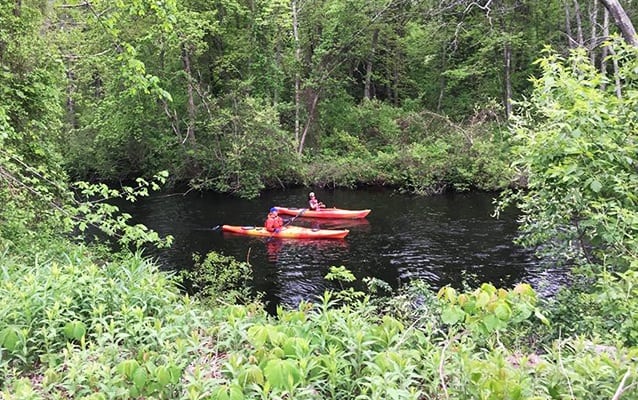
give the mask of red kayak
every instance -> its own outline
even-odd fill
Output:
[[[334,229],[314,229],[295,226],[286,226],[276,233],[267,231],[264,227],[222,225],[222,231],[242,235],[266,237],[300,239],[341,239],[348,235],[349,230],[345,229],[336,230]]]
[[[292,208],[275,206],[279,214],[288,215],[299,217],[317,218],[348,219],[356,219],[365,218],[371,211],[370,209],[358,210],[351,210],[335,208],[323,208],[319,210],[311,210],[307,208]]]

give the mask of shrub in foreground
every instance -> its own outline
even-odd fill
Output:
[[[0,258],[0,309],[1,393],[5,399],[127,399],[131,398],[184,399],[333,399],[356,398],[387,399],[568,398],[591,399],[636,396],[636,348],[601,342],[594,338],[570,337],[533,346],[523,340],[530,330],[543,325],[533,289],[523,285],[509,291],[487,285],[463,294],[446,287],[437,296],[428,289],[415,287],[383,301],[373,301],[367,296],[342,296],[328,292],[316,303],[303,303],[296,309],[279,309],[276,316],[268,315],[260,304],[235,305],[218,302],[207,306],[180,294],[175,280],[139,255],[123,256],[109,262],[95,263],[84,249],[71,246],[64,257],[34,257],[36,265],[26,266],[5,251]]]

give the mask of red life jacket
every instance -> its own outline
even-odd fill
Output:
[[[283,225],[283,220],[278,216],[271,216],[269,215],[265,222],[264,226],[265,226],[266,230],[270,232],[273,232],[277,229],[281,228]]]

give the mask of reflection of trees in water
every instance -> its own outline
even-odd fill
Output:
[[[339,239],[292,239],[270,238],[265,240],[266,252],[270,262],[277,263],[280,252],[284,252],[289,256],[295,256],[295,253],[301,252],[307,255],[312,255],[318,259],[322,259],[327,255],[333,256],[339,249],[343,250],[347,250],[349,246],[345,240]],[[329,251],[329,255],[324,253]]]
[[[324,218],[306,218],[300,217],[295,220],[293,224],[314,229],[351,229],[359,231],[368,231],[370,227],[370,222],[366,219],[342,219],[332,218],[328,219]]]

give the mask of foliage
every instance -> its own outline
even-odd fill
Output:
[[[550,305],[548,314],[563,327],[550,333],[555,339],[564,334],[597,336],[609,340],[616,340],[631,346],[636,346],[636,327],[631,316],[636,307],[633,297],[638,246],[636,238],[638,171],[635,164],[638,151],[636,116],[638,93],[636,86],[637,49],[615,39],[607,44],[615,49],[610,59],[618,64],[617,76],[611,77],[598,71],[582,50],[575,50],[565,59],[548,49],[539,63],[544,75],[534,80],[535,89],[532,98],[521,104],[513,131],[516,158],[514,165],[527,183],[527,190],[507,192],[501,205],[515,203],[523,211],[521,244],[539,245],[541,250],[563,265],[566,260],[576,266],[573,287],[565,288]]]
[[[619,339],[632,346],[638,346],[638,324],[635,319],[629,316],[633,316],[638,309],[638,304],[635,300],[638,293],[638,289],[635,284],[638,280],[638,263],[635,259],[632,263],[630,270],[617,274],[605,272],[601,274],[598,280],[596,290],[593,295],[594,303],[601,305],[597,316],[602,316],[600,326],[593,331],[597,333],[602,332],[617,336]]]
[[[211,189],[221,192],[233,193],[246,198],[257,197],[266,184],[273,186],[292,181],[298,176],[299,160],[294,151],[291,140],[279,127],[274,109],[258,99],[252,98],[237,98],[235,94],[230,94],[227,100],[229,104],[220,104],[220,110],[214,114],[208,122],[209,130],[214,133],[211,137],[200,138],[202,145],[194,154],[202,163],[201,171],[190,183],[195,187],[201,189]]]
[[[340,302],[344,304],[349,304],[362,299],[365,297],[365,293],[356,290],[352,287],[345,288],[343,283],[349,283],[353,282],[357,279],[352,272],[342,265],[338,267],[334,266],[330,266],[329,273],[324,277],[328,281],[334,281],[339,282],[340,290],[334,293],[334,297]]]
[[[30,0],[3,6],[2,61],[7,68],[2,90],[9,100],[5,113],[17,123],[12,129],[35,138],[48,131],[46,140],[15,141],[62,157],[47,165],[52,172],[61,165],[72,178],[118,180],[151,175],[160,170],[169,170],[172,181],[189,181],[192,187],[235,193],[244,197],[256,197],[262,189],[304,183],[326,185],[386,184],[421,193],[435,193],[442,190],[496,189],[508,186],[510,179],[503,166],[509,151],[489,133],[468,141],[477,122],[503,122],[506,83],[517,99],[530,92],[532,87],[526,78],[540,68],[530,62],[547,39],[561,48],[572,44],[554,32],[564,18],[563,8],[534,1],[481,5],[468,2],[446,2],[324,1],[317,3],[296,0],[294,16],[289,3],[277,0],[204,2],[195,0],[112,2],[100,0],[78,6]],[[310,160],[313,168],[305,168],[295,156],[302,131],[308,133],[303,160]],[[595,25],[601,17],[596,5],[582,23]],[[356,167],[354,154],[346,153],[353,144],[365,163]],[[505,49],[512,53],[506,76],[503,66]],[[489,119],[476,118],[476,110],[490,108]],[[385,163],[387,157],[399,153],[398,163]],[[605,50],[601,47],[591,49],[592,60]],[[428,167],[431,154],[433,167],[419,176],[420,167]],[[347,140],[346,134],[356,138],[356,143]],[[294,24],[297,35],[289,36]]]
[[[44,11],[39,4],[32,2],[19,3],[3,3],[0,7],[0,204],[0,239],[26,246],[32,241],[39,226],[43,235],[53,234],[61,223],[53,210],[68,197],[59,182],[65,179],[66,174],[60,166],[60,159],[56,144],[60,134],[61,101],[62,95],[59,74],[61,70],[58,55],[39,34]]]
[[[195,293],[197,297],[213,303],[221,303],[228,302],[232,304],[239,302],[246,302],[252,298],[251,289],[252,271],[250,265],[245,262],[239,262],[231,257],[225,256],[216,252],[209,252],[204,259],[198,254],[193,254],[194,264],[191,270],[183,270],[180,274],[189,284],[189,288]]]
[[[630,397],[636,394],[634,350],[582,338],[565,338],[547,343],[545,350],[525,345],[526,326],[539,329],[533,314],[537,295],[526,285],[510,290],[497,289],[489,285],[468,293],[455,293],[446,288],[438,298],[428,287],[418,286],[403,289],[398,296],[385,300],[342,303],[328,291],[317,304],[301,303],[298,309],[279,309],[276,316],[268,316],[258,303],[242,305],[202,304],[180,294],[174,278],[161,271],[149,261],[131,253],[95,263],[90,249],[60,242],[43,245],[31,265],[5,251],[0,257],[1,286],[0,329],[1,392],[4,398],[102,398],[130,398],[134,397],[184,399],[209,398],[352,398],[416,398],[443,396],[450,398],[560,398],[568,396],[585,399],[610,398],[618,389]],[[462,298],[464,318],[451,322],[448,309],[459,306]],[[234,261],[217,255],[208,255],[202,266],[209,261],[222,265]],[[333,277],[353,278],[344,267],[331,270]],[[493,330],[488,328],[491,315],[503,322]]]
[[[635,286],[636,278],[636,269],[635,265],[623,273],[613,273],[605,271],[587,280],[583,279],[576,281],[571,287],[561,290],[555,298],[548,301],[547,314],[560,328],[560,332],[555,330],[545,333],[554,338],[569,335],[593,335],[607,341],[624,343],[629,346],[635,346],[638,342],[638,328],[632,316],[638,306],[635,300],[636,290]]]
[[[636,237],[638,175],[635,167],[638,150],[636,115],[638,97],[636,85],[636,48],[623,46],[616,42],[616,58],[622,65],[620,76],[623,95],[618,98],[611,80],[597,71],[582,51],[575,51],[566,60],[550,51],[538,62],[545,74],[534,81],[535,89],[534,95],[523,107],[514,129],[514,139],[518,145],[516,168],[527,178],[528,190],[511,194],[505,197],[507,203],[515,202],[523,212],[523,243],[530,245],[549,244],[559,253],[582,256],[592,261],[616,265],[620,270],[628,267],[628,260],[638,257],[638,244]]]
[[[85,232],[88,228],[97,229],[109,237],[115,237],[121,246],[133,246],[139,249],[143,244],[154,244],[161,247],[170,245],[173,237],[160,238],[157,233],[140,224],[130,225],[131,215],[119,213],[119,207],[107,202],[119,198],[132,202],[136,201],[139,197],[148,196],[149,189],[158,190],[167,177],[166,172],[161,172],[149,182],[142,178],[136,179],[137,187],[122,186],[121,190],[112,189],[104,184],[92,184],[85,182],[76,182],[74,193],[67,189],[62,178],[52,179],[48,173],[39,171],[21,162],[18,164],[25,167],[14,175],[9,169],[5,170],[9,189],[5,209],[7,224],[0,231],[0,236],[17,246],[28,246],[33,239],[34,226],[40,228],[39,235],[44,236],[62,233],[70,234],[74,230]],[[11,161],[20,161],[18,156],[7,158],[7,164],[11,167]],[[23,229],[31,220],[34,225],[27,230]],[[35,212],[41,208],[49,209],[46,213]]]
[[[138,249],[147,244],[154,244],[160,247],[169,247],[173,240],[170,235],[161,239],[158,234],[141,224],[129,225],[132,216],[126,213],[120,213],[118,206],[106,202],[121,198],[131,203],[136,201],[141,197],[149,196],[149,189],[155,191],[160,190],[160,184],[164,183],[168,175],[167,171],[161,171],[150,181],[140,178],[136,179],[137,187],[122,186],[120,190],[110,188],[104,184],[90,184],[86,182],[75,182],[75,188],[77,195],[75,208],[71,208],[69,213],[74,221],[73,225],[81,232],[85,232],[90,227],[96,228],[103,233],[110,237],[116,237],[119,244],[125,246],[133,246]]]
[[[489,105],[491,121],[503,121],[503,49],[508,46],[512,50],[511,83],[516,97],[529,92],[531,85],[525,80],[537,67],[529,63],[544,39],[563,40],[550,35],[562,17],[562,10],[534,2],[496,6],[491,11],[465,2],[447,4],[352,1],[295,2],[297,14],[292,16],[290,4],[278,0],[205,2],[194,0],[161,2],[138,0],[131,4],[97,1],[82,7],[56,7],[49,9],[46,41],[59,50],[64,61],[52,87],[67,97],[56,102],[65,105],[65,135],[61,136],[64,169],[75,178],[116,180],[150,175],[161,169],[169,170],[173,181],[188,181],[193,188],[228,192],[252,199],[263,189],[303,183],[352,187],[361,184],[386,184],[421,193],[435,193],[443,190],[496,189],[508,186],[510,178],[503,168],[508,149],[487,134],[469,146],[465,136],[475,123],[473,111]],[[302,130],[308,133],[303,160],[310,160],[311,168],[306,168],[296,156]],[[374,158],[399,152],[399,164],[387,164]],[[420,176],[418,170],[429,165],[422,157],[432,152],[434,167]],[[352,144],[365,162],[357,167],[354,153],[346,153]],[[298,37],[289,37],[294,21]],[[441,123],[468,121],[462,126]],[[357,138],[356,144],[347,140],[345,134]],[[442,144],[453,145],[440,154]],[[442,118],[423,118],[436,113]],[[436,157],[449,157],[447,164]]]
[[[52,22],[63,30],[49,29],[49,40],[60,48],[66,61],[65,72],[69,79],[65,88],[68,94],[66,105],[66,131],[63,150],[67,169],[77,178],[92,177],[96,174],[103,178],[130,178],[161,169],[156,162],[163,157],[165,148],[173,148],[170,124],[160,117],[163,109],[157,106],[163,101],[170,101],[171,97],[152,68],[152,60],[144,58],[156,44],[167,44],[175,33],[176,1],[157,3],[142,1],[123,3],[97,1],[83,7],[62,7],[51,15]],[[159,48],[154,54],[163,54],[167,50]]]
[[[618,89],[578,51],[563,60],[551,52],[534,67],[525,62],[563,13],[541,2],[498,3],[492,11],[459,1],[434,10],[428,2],[301,1],[299,43],[286,36],[292,25],[288,2],[279,1],[96,1],[77,5],[27,0],[0,4],[0,300],[0,392],[3,398],[163,398],[167,399],[232,398],[472,398],[637,398],[635,275],[636,243],[636,50],[614,42],[611,60],[618,62]],[[559,305],[543,311],[551,325],[545,326],[534,292],[525,285],[509,290],[486,285],[463,294],[444,288],[439,298],[424,288],[411,288],[391,300],[375,302],[353,290],[325,294],[319,302],[268,316],[259,303],[206,305],[181,294],[174,278],[140,255],[125,252],[115,255],[73,244],[60,237],[94,223],[111,233],[122,229],[124,245],[160,240],[141,226],[128,227],[129,216],[119,216],[107,199],[143,196],[167,174],[116,191],[102,184],[79,183],[76,194],[68,190],[67,175],[110,178],[152,175],[157,170],[171,169],[177,179],[193,179],[192,185],[255,197],[263,187],[313,181],[349,185],[374,182],[422,193],[504,185],[510,174],[503,166],[510,149],[488,120],[475,119],[470,127],[458,124],[477,109],[489,109],[503,88],[498,65],[506,45],[516,51],[514,77],[540,67],[544,76],[533,81],[536,90],[523,109],[531,117],[516,121],[516,153],[529,190],[507,198],[523,206],[527,243],[558,243],[588,257],[591,280],[597,287]],[[210,253],[198,266],[197,276],[224,287],[241,279],[247,265]],[[308,151],[297,159],[292,133],[295,123],[307,124],[312,137]],[[330,277],[352,279],[345,267],[332,270]],[[513,86],[520,96],[531,87],[519,78]],[[546,25],[536,23],[541,10],[547,12]],[[582,324],[564,316],[577,310]],[[302,85],[298,94],[293,89],[298,76]],[[531,338],[530,331],[550,332]],[[301,120],[290,116],[297,106]]]
[[[490,284],[484,283],[472,293],[457,294],[456,290],[448,286],[439,290],[438,295],[443,304],[441,315],[442,322],[449,326],[449,330],[453,332],[460,326],[478,337],[489,337],[494,334],[508,330],[512,330],[511,327],[526,321],[533,315],[543,323],[548,324],[547,318],[542,314],[537,306],[537,299],[536,294],[528,284],[519,284],[511,291],[496,288]],[[496,343],[487,343],[492,349]]]
[[[11,381],[17,371],[30,369],[37,363],[41,363],[42,385],[40,389],[44,398],[61,390],[73,397],[84,396],[96,391],[114,394],[135,396],[140,393],[169,395],[186,365],[183,358],[195,342],[188,332],[198,324],[199,317],[193,314],[186,303],[178,304],[180,297],[170,277],[159,273],[156,266],[136,255],[98,265],[89,260],[87,248],[69,248],[72,252],[51,258],[40,253],[41,260],[29,267],[5,253],[0,262],[2,274],[2,304],[0,329],[3,349],[1,382]]]
[[[508,165],[509,146],[500,130],[492,124],[479,122],[470,127],[458,126],[445,117],[437,114],[399,109],[371,100],[356,108],[358,116],[349,127],[350,131],[336,130],[322,140],[324,147],[319,157],[311,158],[307,172],[310,176],[308,184],[331,187],[337,186],[352,187],[367,184],[385,185],[397,188],[402,191],[423,194],[432,194],[450,190],[464,191],[476,188],[484,190],[495,190],[508,187],[512,179],[512,172]]]
[[[131,227],[127,225],[130,215],[115,216],[116,207],[103,203],[109,196],[126,197],[130,200],[148,193],[147,187],[151,185],[158,187],[156,182],[149,183],[140,178],[137,189],[123,187],[121,193],[109,189],[104,185],[78,184],[78,196],[68,188],[66,171],[62,167],[60,145],[62,124],[62,107],[63,89],[60,76],[62,70],[57,50],[50,49],[51,45],[40,34],[40,29],[49,8],[39,3],[29,2],[2,5],[0,13],[3,22],[0,34],[0,48],[9,52],[2,59],[2,72],[0,76],[0,145],[0,199],[3,205],[0,215],[0,239],[20,248],[30,248],[40,237],[44,240],[62,233],[70,233],[75,227],[82,231],[89,225],[100,226],[106,234],[120,234],[121,244],[140,244],[151,241],[161,242],[157,234],[140,225]],[[167,175],[162,172],[156,179],[163,183]],[[94,195],[102,193],[103,197],[95,202]],[[89,196],[89,201],[83,202],[79,196]]]

